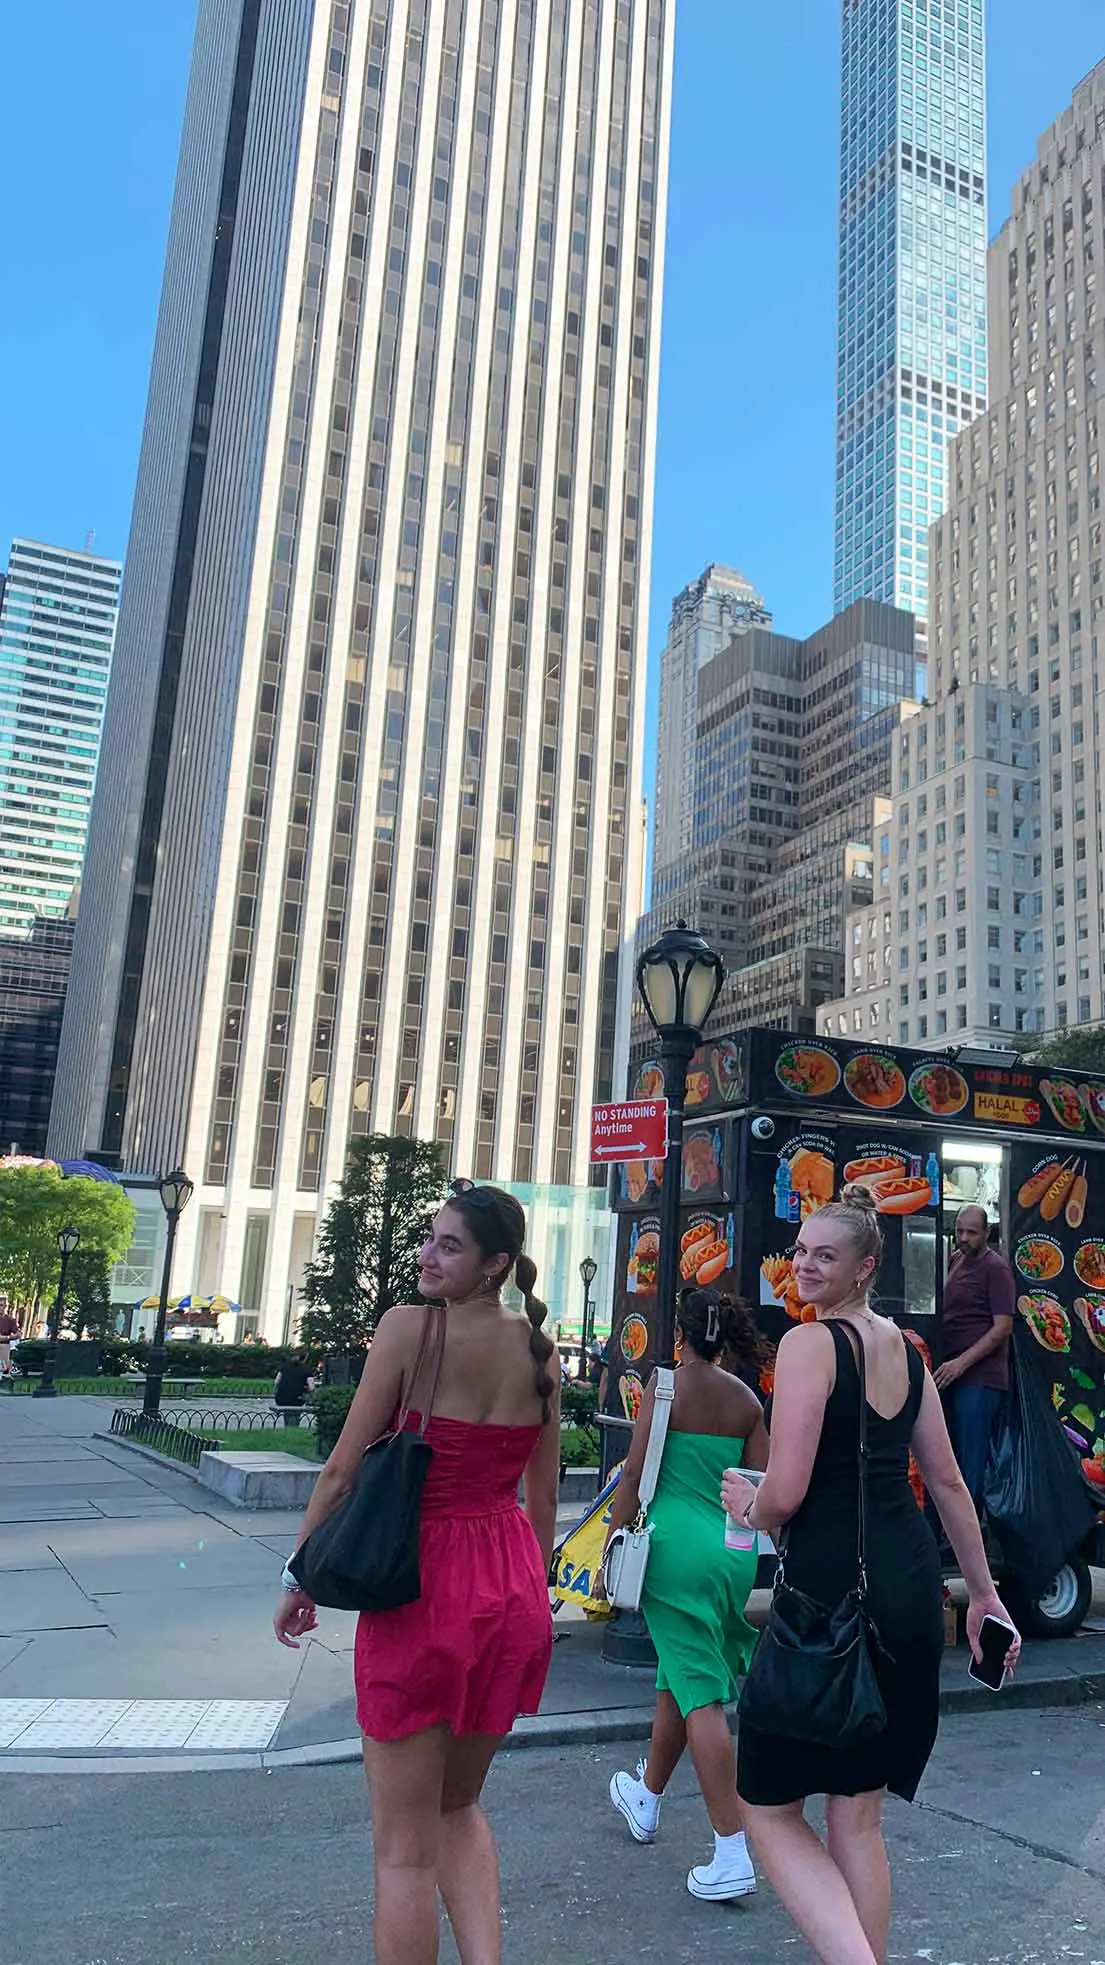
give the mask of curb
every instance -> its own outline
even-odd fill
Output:
[[[114,1754],[74,1756],[0,1752],[0,1779],[6,1774],[158,1774],[239,1771],[275,1772],[290,1768],[361,1763],[363,1743],[360,1737],[246,1754]],[[651,1705],[523,1717],[504,1742],[503,1752],[609,1744],[648,1737],[655,1708]],[[1105,1701],[1105,1673],[1090,1672],[1014,1685],[1000,1694],[969,1686],[947,1688],[940,1696],[941,1717],[998,1710],[1046,1710]],[[737,1710],[729,1711],[730,1730],[736,1731]]]

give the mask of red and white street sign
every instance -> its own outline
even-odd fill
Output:
[[[667,1155],[668,1101],[661,1099],[605,1104],[592,1107],[591,1163],[627,1162],[646,1159],[665,1159]]]

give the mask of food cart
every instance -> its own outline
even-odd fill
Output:
[[[956,1213],[967,1202],[984,1205],[1017,1275],[1018,1351],[1039,1375],[1090,1492],[1105,1506],[1105,1078],[1037,1070],[1005,1055],[975,1050],[938,1054],[756,1030],[713,1040],[696,1053],[688,1070],[682,1183],[680,1272],[683,1285],[710,1283],[744,1297],[773,1343],[793,1321],[813,1314],[800,1302],[789,1255],[802,1220],[852,1180],[865,1179],[874,1189],[886,1239],[877,1297],[933,1366],[940,1362],[942,1293]],[[619,1218],[606,1411],[634,1418],[653,1360],[663,1161],[641,1161],[612,1171],[612,1202]],[[1017,1607],[1027,1626],[1054,1636],[1078,1628],[1090,1601],[1089,1562],[1105,1559],[1105,1530],[1098,1526],[1044,1596]],[[641,1052],[630,1065],[629,1097],[657,1096],[664,1081],[655,1056]]]

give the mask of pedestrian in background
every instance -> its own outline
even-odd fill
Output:
[[[980,1518],[984,1483],[991,1446],[1002,1425],[1008,1401],[1009,1348],[1013,1327],[1017,1288],[1013,1268],[1001,1252],[989,1246],[990,1223],[985,1208],[971,1203],[960,1210],[954,1227],[956,1250],[944,1284],[941,1319],[942,1361],[935,1373],[936,1385],[944,1397],[949,1429],[959,1467]]]
[[[278,1370],[274,1384],[273,1399],[275,1405],[282,1410],[284,1427],[298,1427],[308,1391],[315,1385],[306,1348],[297,1348],[288,1360]]]
[[[697,1897],[723,1902],[755,1891],[755,1873],[746,1846],[736,1788],[732,1739],[724,1707],[734,1698],[756,1641],[744,1611],[755,1580],[756,1546],[740,1552],[725,1546],[725,1522],[718,1498],[722,1472],[733,1464],[763,1469],[768,1444],[759,1400],[734,1373],[744,1358],[742,1324],[732,1302],[700,1288],[684,1294],[679,1311],[675,1392],[657,1487],[648,1515],[651,1537],[641,1608],[658,1656],[657,1702],[647,1760],[638,1763],[636,1775],[617,1772],[610,1783],[610,1798],[637,1841],[652,1842],[657,1831],[663,1794],[688,1744],[714,1835],[714,1860],[690,1869],[686,1888]],[[633,1520],[655,1404],[655,1379],[647,1389],[611,1509],[610,1531]]]
[[[11,1312],[6,1302],[0,1305],[0,1376],[10,1375],[11,1369],[11,1344],[21,1336],[21,1325]]]
[[[854,1184],[802,1224],[792,1264],[803,1302],[814,1306],[818,1321],[794,1327],[779,1344],[769,1420],[769,1470],[758,1488],[731,1472],[722,1480],[722,1502],[733,1516],[784,1541],[786,1584],[831,1608],[856,1588],[860,1380],[854,1344],[862,1342],[866,1370],[868,1441],[867,1577],[871,1612],[882,1646],[876,1668],[887,1713],[886,1728],[857,1746],[825,1747],[739,1725],[737,1782],[755,1851],[773,1887],[822,1965],[885,1965],[890,1928],[890,1876],[880,1819],[885,1790],[912,1801],[935,1741],[944,1640],[940,1567],[936,1542],[909,1485],[911,1447],[955,1551],[969,1592],[968,1636],[977,1659],[982,1621],[988,1615],[1009,1623],[986,1562],[977,1516],[953,1454],[937,1390],[917,1351],[868,1302],[881,1254],[881,1232],[871,1190]],[[805,1799],[826,1795],[827,1842],[803,1819]],[[1007,1660],[1012,1668],[1020,1651],[1017,1638]]]
[[[498,1965],[501,1957],[499,1877],[495,1843],[479,1800],[493,1756],[519,1713],[537,1711],[551,1656],[552,1632],[547,1580],[555,1529],[560,1457],[559,1358],[543,1327],[547,1307],[534,1295],[536,1268],[524,1251],[525,1215],[514,1197],[496,1188],[459,1183],[436,1216],[421,1256],[420,1295],[444,1306],[444,1344],[436,1380],[430,1353],[416,1376],[428,1309],[400,1305],[378,1325],[346,1424],[316,1486],[302,1526],[299,1543],[352,1491],[366,1446],[386,1433],[404,1407],[413,1430],[430,1407],[425,1437],[434,1451],[423,1492],[420,1543],[421,1595],[413,1604],[358,1620],[354,1672],[375,1831],[375,1956],[379,1965],[436,1965],[440,1890],[463,1965]],[[316,1625],[315,1608],[286,1569],[284,1598],[274,1620],[278,1638],[292,1645]],[[522,1313],[503,1304],[500,1293],[512,1274],[524,1300]]]

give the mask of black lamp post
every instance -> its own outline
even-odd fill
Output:
[[[159,1191],[167,1222],[166,1244],[155,1333],[146,1374],[143,1404],[143,1416],[152,1419],[158,1416],[166,1360],[165,1345],[165,1330],[174,1246],[179,1219],[193,1192],[193,1184],[182,1170],[178,1169],[160,1179]]]
[[[661,1197],[655,1359],[659,1367],[674,1367],[684,1112],[687,1068],[725,979],[724,962],[708,943],[681,921],[642,954],[637,965],[637,985],[650,1020],[660,1039],[660,1057],[668,1102],[668,1146]],[[606,1627],[602,1655],[610,1662],[651,1669],[656,1657],[642,1613],[616,1610]]]
[[[597,1264],[591,1257],[586,1257],[579,1263],[579,1273],[583,1284],[584,1296],[583,1319],[580,1349],[580,1359],[579,1376],[582,1381],[586,1375],[586,1363],[590,1329],[591,1313],[590,1289],[597,1273]]]
[[[69,1262],[80,1241],[79,1231],[74,1226],[67,1226],[58,1231],[57,1242],[61,1257],[57,1290],[48,1322],[48,1345],[44,1356],[42,1377],[34,1392],[33,1397],[56,1397],[55,1377],[57,1341],[63,1307]]]
[[[687,1068],[726,977],[724,962],[703,938],[681,921],[641,955],[637,967],[637,984],[648,1016],[661,1041],[660,1056],[668,1102],[668,1151],[662,1188],[657,1303],[656,1361],[659,1366],[674,1366],[685,1091]]]

